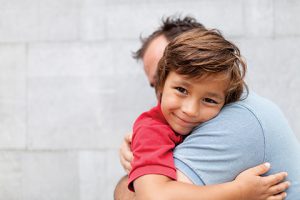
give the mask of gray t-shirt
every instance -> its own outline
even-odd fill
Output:
[[[182,172],[193,181],[196,185],[205,185],[228,182],[233,180],[241,172],[249,168],[265,162],[271,162],[271,170],[266,174],[271,174],[282,171],[288,172],[288,179],[292,184],[287,191],[287,200],[300,200],[300,146],[287,121],[278,107],[270,101],[250,92],[248,97],[244,100],[225,106],[217,117],[199,126],[186,138],[184,142],[177,146],[174,152],[174,156],[176,168]]]

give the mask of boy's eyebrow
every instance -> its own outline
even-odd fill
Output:
[[[189,81],[184,79],[179,79],[181,80],[174,80],[174,82],[178,84],[182,84],[186,86],[189,86],[193,84],[189,82],[191,81]]]
[[[185,79],[180,79],[182,80],[175,80],[174,82],[177,84],[182,84],[182,85],[187,87],[193,85],[190,81]],[[224,100],[224,99],[223,95],[221,95],[217,93],[212,92],[208,92],[207,94],[208,96],[216,98],[220,100]]]
[[[211,97],[218,98],[220,100],[224,100],[224,97],[216,93],[212,92],[208,92],[207,95]]]

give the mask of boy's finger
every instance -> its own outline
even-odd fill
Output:
[[[288,175],[286,172],[282,172],[275,174],[264,177],[262,177],[263,181],[265,181],[266,184],[270,186],[275,185],[283,181]]]
[[[286,182],[281,183],[277,185],[272,186],[270,189],[271,194],[275,195],[276,194],[282,193],[283,192],[290,186],[290,182],[286,181]]]
[[[255,167],[251,168],[245,171],[247,171],[247,172],[252,174],[255,175],[261,175],[267,172],[270,168],[270,163],[265,163],[260,165],[259,165]]]
[[[282,193],[272,196],[266,199],[269,200],[281,200],[285,199],[285,198],[287,195],[287,193],[283,192]]]

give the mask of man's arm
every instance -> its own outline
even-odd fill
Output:
[[[127,176],[123,176],[117,184],[115,189],[114,192],[114,200],[134,200],[135,198],[135,193],[129,190],[127,184],[128,186],[128,176],[126,175]]]

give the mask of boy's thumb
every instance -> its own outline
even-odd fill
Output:
[[[259,165],[250,169],[250,172],[254,174],[255,175],[261,175],[267,172],[270,168],[270,163],[266,163]]]

